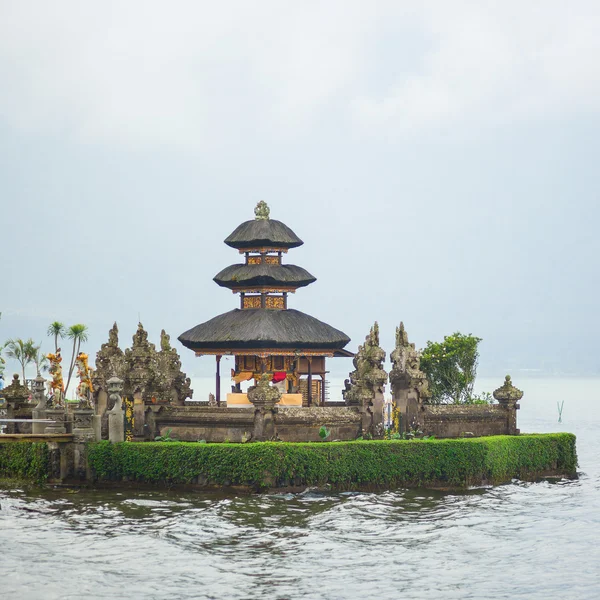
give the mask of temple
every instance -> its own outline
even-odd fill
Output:
[[[255,219],[242,223],[224,241],[244,256],[244,263],[228,266],[215,276],[214,282],[239,294],[239,307],[196,326],[180,335],[178,339],[186,347],[194,351],[197,356],[216,355],[216,402],[221,405],[221,383],[220,362],[223,355],[235,356],[235,366],[231,373],[233,383],[231,393],[226,394],[228,407],[251,405],[242,388],[248,382],[258,383],[262,375],[266,374],[282,393],[279,404],[291,406],[324,406],[326,398],[326,359],[330,357],[353,357],[352,353],[344,349],[351,339],[345,333],[309,315],[288,307],[289,294],[316,281],[315,277],[301,267],[283,263],[283,256],[291,249],[303,245],[302,240],[284,223],[270,218],[268,205],[263,200],[255,207]]]

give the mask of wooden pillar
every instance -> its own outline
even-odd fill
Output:
[[[309,408],[312,404],[312,357],[308,356],[307,358],[308,366],[308,388],[307,392],[308,404]]]
[[[325,373],[321,373],[321,406],[325,407]]]
[[[217,406],[220,406],[221,393],[220,367],[220,363],[222,356],[220,355],[216,355],[216,398]]]

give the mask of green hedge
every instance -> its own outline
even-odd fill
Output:
[[[0,478],[9,478],[33,480],[37,482],[42,482],[46,480],[50,469],[48,448],[46,443],[17,442],[15,443],[0,443]]]
[[[577,463],[574,435],[561,433],[444,440],[405,440],[304,443],[291,443],[207,444],[175,442],[129,443],[112,444],[105,442],[91,443],[88,447],[88,461],[96,480],[111,481],[131,481],[165,485],[194,483],[219,486],[239,485],[259,489],[274,487],[321,485],[329,484],[338,489],[391,487],[396,486],[437,486],[460,487],[480,484],[484,481],[497,483],[515,478],[532,479],[547,474],[575,475]]]

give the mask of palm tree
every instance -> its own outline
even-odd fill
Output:
[[[65,327],[63,323],[56,321],[50,324],[47,331],[47,336],[54,337],[55,347],[55,354],[58,350],[58,338],[64,338],[67,332]]]
[[[6,356],[15,360],[20,363],[22,370],[22,382],[25,386],[25,367],[32,362],[36,353],[39,348],[35,346],[35,342],[31,338],[25,341],[20,338],[10,339],[6,342]]]
[[[49,361],[46,355],[41,352],[41,342],[35,349],[35,354],[33,358],[33,362],[35,363],[37,372],[37,377],[40,377],[42,371],[48,371],[49,367]]]
[[[82,324],[77,324],[70,326],[66,333],[66,337],[73,340],[72,355],[69,368],[67,383],[65,389],[65,399],[75,364],[75,358],[79,353],[81,342],[86,342],[88,339],[88,327]]]

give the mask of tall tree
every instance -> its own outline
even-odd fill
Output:
[[[22,371],[22,383],[25,384],[25,367],[33,361],[36,353],[39,348],[35,346],[35,342],[31,338],[25,341],[20,338],[10,339],[6,342],[6,356],[15,360],[20,363]]]
[[[420,367],[426,374],[432,394],[430,403],[451,403],[458,404],[471,402],[473,398],[473,392],[479,355],[478,350],[478,345],[481,339],[471,335],[465,335],[457,332],[449,336],[445,336],[443,342],[433,342],[429,341],[421,356]]]
[[[47,335],[50,337],[54,337],[55,348],[55,352],[59,351],[58,350],[58,338],[64,338],[67,332],[64,324],[58,321],[55,321],[50,324],[47,331]]]
[[[75,357],[79,354],[81,343],[88,341],[88,328],[83,324],[76,324],[71,326],[70,326],[66,333],[66,337],[74,341],[73,342],[72,355],[69,368],[67,383],[65,389],[65,399],[69,385],[75,365]]]

